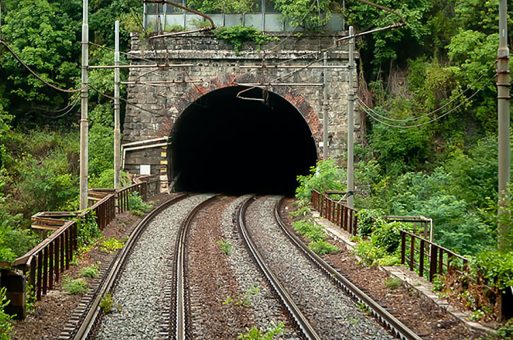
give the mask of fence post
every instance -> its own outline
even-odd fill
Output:
[[[414,265],[414,259],[415,241],[415,237],[412,235],[410,235],[411,239],[410,258],[410,270],[413,271]]]
[[[437,248],[434,244],[430,244],[430,255],[431,253],[430,260],[430,268],[429,281],[432,282],[436,273],[437,267],[437,260],[438,246]]]
[[[401,232],[401,264],[405,264],[405,258],[406,240],[406,234],[402,229]]]
[[[425,243],[424,239],[420,239],[420,243],[419,260],[419,276],[422,277],[423,277],[424,271],[424,257]]]

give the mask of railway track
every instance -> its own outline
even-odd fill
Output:
[[[95,294],[85,315],[84,316],[79,328],[74,333],[72,338],[76,340],[88,338],[97,324],[100,313],[100,304],[105,295],[110,292],[115,284],[119,274],[122,270],[137,241],[148,225],[157,215],[170,206],[179,202],[188,196],[185,194],[180,194],[163,203],[153,210],[141,220],[128,239],[125,246],[120,252],[110,266],[107,274],[102,281],[98,290]]]
[[[215,195],[204,199],[187,212],[176,232],[172,261],[173,269],[167,282],[170,287],[164,289],[167,295],[166,302],[170,305],[162,313],[158,338],[183,339],[192,338],[192,332],[189,288],[187,264],[188,253],[187,244],[191,226],[202,210],[217,200],[219,196]],[[249,206],[256,201],[255,196],[242,201],[236,212],[235,224],[245,242],[247,248],[265,279],[274,292],[275,297],[287,312],[288,318],[295,326],[297,334],[306,339],[320,339],[326,337],[316,330],[319,325],[315,325],[302,310],[305,306],[300,306],[286,286],[274,272],[270,265],[266,261],[246,224],[246,214]],[[356,301],[366,306],[380,323],[398,338],[405,339],[421,339],[369,297],[327,264],[324,260],[308,249],[300,239],[288,230],[279,214],[282,200],[279,200],[274,207],[273,215],[276,223],[294,246],[302,251],[308,259],[312,263]],[[112,291],[127,260],[141,235],[151,221],[168,207],[185,199],[188,195],[182,194],[164,203],[154,210],[140,222],[130,237],[125,246],[111,265],[108,273],[103,280],[97,293],[93,298],[90,307],[81,324],[74,334],[74,339],[83,339],[90,338],[98,323],[98,318],[101,314],[99,305],[103,297],[108,293]],[[300,292],[305,295],[309,292]]]
[[[283,198],[275,204],[274,212],[275,220],[282,230],[296,247],[302,251],[310,260],[350,296],[357,302],[366,306],[366,307],[376,319],[397,337],[403,339],[421,340],[421,338],[415,333],[382,307],[375,301],[342,275],[318,255],[311,250],[301,239],[288,229],[279,212],[283,203]]]

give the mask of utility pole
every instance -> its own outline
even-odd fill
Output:
[[[499,155],[498,164],[499,168],[498,179],[498,190],[499,194],[498,205],[498,250],[503,251],[510,250],[512,246],[510,218],[511,213],[508,209],[510,199],[507,191],[510,180],[510,87],[509,64],[509,56],[507,26],[507,0],[500,0],[499,7],[499,45],[497,59],[497,80],[498,102],[498,139]]]
[[[81,108],[80,131],[80,209],[82,210],[88,207],[88,91],[88,81],[89,47],[88,9],[88,0],[83,0],[83,13],[82,36],[82,48],[81,89]]]
[[[324,52],[323,57],[323,64],[324,68],[323,71],[323,158],[324,160],[328,159],[329,154],[328,139],[328,126],[329,122],[328,115],[327,92],[327,52]]]
[[[348,82],[349,86],[348,93],[348,100],[347,133],[347,205],[352,209],[354,205],[354,161],[354,102],[355,98],[354,83],[355,66],[354,55],[355,43],[354,30],[353,26],[349,26],[349,35],[350,39],[349,46],[349,62],[348,75],[349,79]]]
[[[121,161],[120,156],[120,142],[121,144],[120,137],[120,70],[119,66],[120,62],[119,37],[119,21],[115,21],[115,41],[114,64],[115,65],[114,72],[114,189],[120,189],[120,165]]]

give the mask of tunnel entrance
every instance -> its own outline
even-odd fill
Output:
[[[175,180],[175,190],[191,192],[216,192],[235,195],[247,193],[293,195],[297,185],[296,176],[308,173],[310,167],[316,164],[317,156],[315,141],[308,125],[299,111],[283,97],[271,92],[264,93],[258,88],[239,93],[246,87],[235,86],[215,90],[203,96],[187,107],[177,120],[171,133],[171,143],[168,151],[171,177]],[[260,101],[237,98],[238,93],[243,98],[261,99]]]

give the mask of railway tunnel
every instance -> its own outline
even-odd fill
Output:
[[[296,107],[282,97],[272,92],[263,92],[260,88],[249,89],[238,85],[215,90],[204,95],[189,105],[178,118],[171,132],[171,142],[168,152],[169,175],[175,182],[175,190],[191,192],[216,192],[237,195],[247,193],[293,195],[297,184],[296,176],[307,174],[311,166],[315,165],[317,158],[316,145],[308,124]]]

